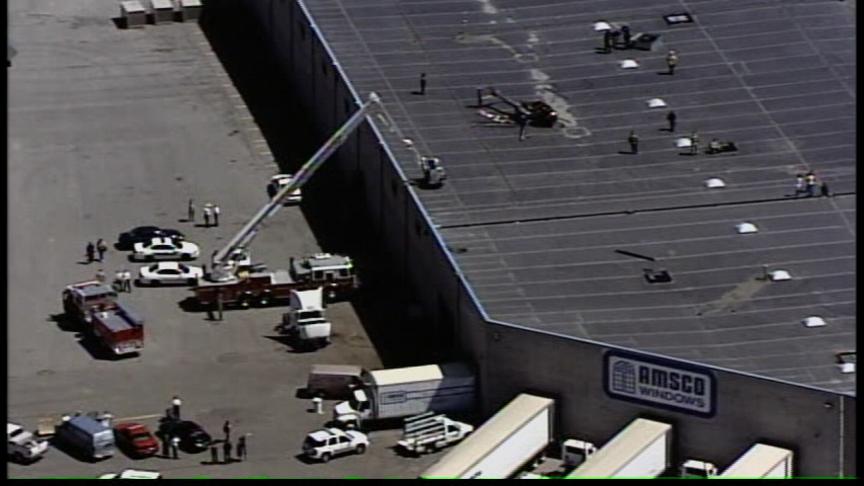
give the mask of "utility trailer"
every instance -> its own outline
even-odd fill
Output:
[[[774,479],[787,479],[792,477],[793,471],[793,461],[794,455],[791,450],[759,443],[757,443],[741,456],[717,477],[724,478],[741,479],[745,478]]]
[[[663,473],[670,465],[670,454],[672,425],[640,418],[633,421],[606,444],[571,473],[566,478],[654,478]]]
[[[421,474],[422,479],[506,479],[515,475],[524,465],[543,453],[553,439],[554,407],[554,400],[529,394],[520,394],[485,423],[475,432],[451,450],[442,458]]]

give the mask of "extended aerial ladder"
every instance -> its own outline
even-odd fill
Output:
[[[409,139],[404,138],[382,104],[378,95],[372,92],[368,99],[318,150],[298,171],[291,182],[283,187],[230,239],[228,243],[214,254],[212,260],[212,269],[208,279],[214,282],[230,282],[237,279],[238,261],[243,258],[250,243],[257,233],[261,224],[276,213],[282,206],[283,200],[305,185],[316,171],[347,141],[349,137],[365,120],[366,116],[374,113],[387,129],[398,134],[408,148],[413,151],[425,174],[426,171],[422,162],[430,158],[421,156]]]
[[[506,96],[498,90],[492,87],[486,87],[477,89],[477,106],[489,108],[503,114],[516,124],[521,117],[533,126],[546,127],[553,127],[557,120],[558,115],[548,104],[541,101],[521,102],[512,99]],[[491,96],[515,109],[514,113],[508,113],[492,106],[488,103],[484,103],[484,99],[488,96]]]

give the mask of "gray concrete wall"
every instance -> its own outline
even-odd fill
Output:
[[[592,343],[587,343],[509,326],[490,323],[483,378],[486,413],[491,413],[523,391],[532,390],[558,399],[560,438],[578,438],[602,444],[637,416],[668,422],[674,426],[674,464],[692,458],[712,461],[722,470],[751,445],[759,441],[796,451],[795,476],[838,476],[842,469],[846,475],[854,474],[854,414],[847,410],[854,407],[855,399],[843,398],[846,425],[841,421],[840,396],[826,391],[819,391],[727,372],[715,371],[717,390],[716,415],[711,419],[644,406],[609,397],[603,389],[603,356],[608,348]],[[845,438],[841,443],[841,431]]]

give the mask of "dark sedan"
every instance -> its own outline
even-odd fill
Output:
[[[173,229],[161,228],[154,226],[141,226],[120,234],[118,238],[118,248],[125,250],[131,250],[136,242],[149,242],[154,238],[166,237],[178,241],[185,241],[185,235],[179,231]]]
[[[179,421],[170,420],[172,421],[163,421],[160,425],[159,430],[160,436],[168,438],[178,436],[180,440],[179,448],[186,452],[200,452],[205,450],[212,444],[212,437],[200,426],[194,422],[185,420]]]

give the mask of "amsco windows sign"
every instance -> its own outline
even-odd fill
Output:
[[[607,393],[614,398],[626,400],[648,405],[709,417],[714,415],[716,402],[716,381],[714,375],[707,369],[683,363],[613,350],[609,350],[604,357],[604,386]]]

